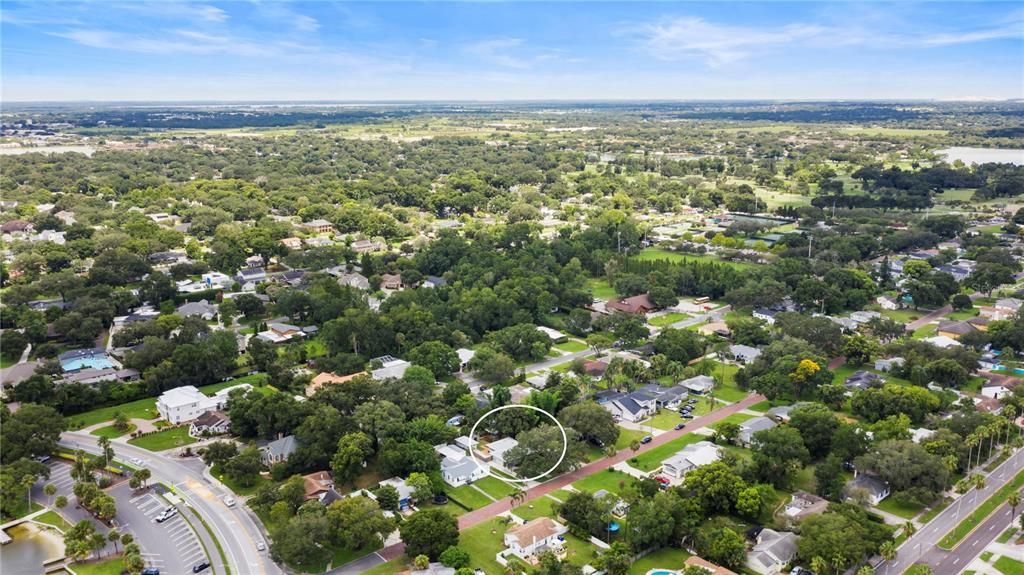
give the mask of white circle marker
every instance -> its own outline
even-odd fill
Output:
[[[474,450],[474,437],[478,424],[489,416],[499,411],[514,408],[524,408],[540,412],[552,420],[561,432],[563,443],[561,455],[554,465],[549,469],[542,473],[534,477],[523,479],[514,479],[502,477],[500,479],[507,482],[518,483],[525,483],[538,480],[543,477],[555,471],[565,458],[567,451],[568,443],[566,431],[562,425],[554,416],[542,409],[531,405],[521,404],[510,404],[491,409],[476,421],[471,429],[469,436],[469,452],[472,459],[478,466],[483,467],[480,461],[477,460]],[[490,466],[487,466],[487,476],[492,475]]]

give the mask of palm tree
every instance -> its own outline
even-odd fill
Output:
[[[57,509],[62,509],[67,506],[68,501],[66,496],[60,495],[55,500],[54,504]]]
[[[52,501],[55,494],[57,490],[55,485],[51,484],[46,484],[43,489],[44,494],[50,498],[51,505],[52,507]]]
[[[911,521],[907,520],[903,525],[903,532],[908,539],[915,534],[917,529],[915,524]]]
[[[887,561],[893,560],[896,556],[897,552],[895,544],[891,541],[887,541],[881,545],[879,552],[882,557]]]
[[[107,539],[105,535],[101,533],[95,533],[89,538],[90,545],[93,549],[94,553],[96,553],[97,557],[101,557],[103,548],[107,547]]]
[[[973,450],[975,446],[979,444],[979,436],[975,433],[971,433],[966,437],[965,442],[969,447],[969,455],[967,465],[968,472],[973,465]]]
[[[975,491],[974,500],[976,501],[978,494],[978,492],[986,487],[986,480],[984,476],[980,474],[976,474],[972,477],[971,482]]]
[[[1010,430],[1014,427],[1016,419],[1017,411],[1016,406],[1012,405],[1007,405],[1003,407],[1003,414],[1006,418],[1006,440],[1004,443],[1009,443],[1009,438]]]
[[[101,448],[104,458],[105,463],[105,467],[110,465],[110,458],[113,457],[113,450],[111,447],[110,439],[106,437],[100,436],[96,444]]]
[[[121,540],[121,535],[117,530],[112,530],[108,532],[107,537],[108,541],[114,545],[115,549],[115,553],[119,552],[118,548],[118,544]]]
[[[857,570],[856,575],[874,575],[874,569],[869,565],[864,565]]]
[[[1008,496],[1007,501],[1011,508],[1011,524],[1012,522],[1012,518],[1015,514],[1016,507],[1020,505],[1021,501],[1021,497],[1019,492],[1015,491]]]
[[[811,559],[811,568],[815,573],[819,575],[823,573],[827,567],[827,563],[821,556],[816,556]]]

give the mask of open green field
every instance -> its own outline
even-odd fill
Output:
[[[620,432],[614,446],[617,451],[622,451],[628,449],[630,445],[634,440],[638,440],[648,434],[644,431],[631,429],[620,428]]]
[[[956,201],[971,201],[975,195],[976,189],[970,188],[945,189],[942,193],[933,195],[933,199],[943,202]]]
[[[880,310],[882,316],[904,324],[909,323],[927,314],[926,311],[910,309],[911,308],[901,308],[903,309],[891,310]]]
[[[950,550],[954,547],[997,508],[1004,504],[1010,493],[1021,489],[1024,484],[1024,471],[1021,471],[1009,482],[987,499],[973,512],[948,533],[940,541],[938,545],[941,549]]]
[[[127,443],[152,451],[161,451],[178,447],[182,447],[197,442],[197,439],[188,435],[189,426],[181,426],[136,438],[130,439]]]
[[[496,517],[488,521],[462,531],[460,535],[459,546],[467,551],[471,557],[471,567],[481,569],[486,573],[505,573],[505,568],[495,561],[495,556],[504,549],[503,535],[507,528]]]
[[[950,320],[957,321],[964,321],[978,316],[980,312],[977,308],[971,308],[973,309],[965,310],[955,311],[948,313],[945,317]]]
[[[712,376],[721,380],[712,393],[714,397],[731,403],[744,399],[748,394],[748,392],[739,388],[735,381],[735,374],[741,369],[737,365],[714,362],[715,366],[711,373]]]
[[[692,254],[676,252],[657,248],[646,248],[637,255],[631,258],[638,261],[657,261],[662,260],[671,262],[694,261],[709,263],[717,263],[731,266],[742,270],[757,267],[756,264],[741,262],[730,262],[721,260],[715,256],[711,255]]]
[[[724,423],[730,423],[741,424],[746,421],[753,418],[754,416],[748,414],[742,413],[734,413],[724,418],[715,424],[710,427],[715,428]]]
[[[755,194],[760,201],[764,203],[769,210],[784,206],[800,207],[810,205],[812,196],[799,194],[782,192],[755,188]],[[770,231],[777,233],[783,233],[795,229],[794,224],[786,224]]]
[[[71,565],[77,575],[121,575],[123,567],[123,560],[119,557],[107,559],[102,559],[98,561],[82,562],[77,562]]]
[[[600,278],[602,279],[593,279],[589,280],[588,284],[594,298],[604,300],[612,299],[618,296],[614,287],[609,284],[606,279]]]
[[[530,501],[520,506],[513,508],[512,513],[527,521],[541,517],[555,517],[553,507],[559,503],[547,496],[543,496]]]
[[[910,503],[897,501],[894,497],[888,497],[877,505],[878,509],[909,520],[917,516],[924,508],[924,506]]]
[[[487,476],[474,482],[475,486],[483,490],[497,500],[510,496],[518,490],[514,485],[505,482],[493,476]]]
[[[688,318],[688,314],[677,312],[671,312],[662,315],[650,318],[646,321],[651,325],[658,327],[664,327]]]
[[[636,461],[629,460],[629,465],[639,470],[648,472],[652,471],[660,466],[662,461],[686,446],[709,438],[706,436],[694,433],[689,433],[645,452],[636,457]]]
[[[683,549],[671,548],[663,548],[648,554],[634,562],[630,567],[628,573],[630,575],[645,575],[650,571],[656,569],[666,569],[676,571],[682,571],[684,563],[690,554]]]
[[[577,481],[571,485],[577,490],[592,493],[603,489],[609,492],[621,495],[624,488],[635,481],[634,477],[623,472],[609,468],[609,469],[599,472]]]
[[[446,488],[445,491],[449,498],[473,510],[478,509],[492,503],[492,500],[471,485],[464,485],[456,488]]]

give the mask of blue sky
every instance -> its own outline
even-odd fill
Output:
[[[2,9],[2,95],[5,100],[303,100],[712,99],[1024,98],[1024,6],[1020,2],[854,3],[666,3],[525,3],[467,2],[456,3],[206,2],[104,2],[4,2]]]

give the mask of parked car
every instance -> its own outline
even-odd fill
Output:
[[[643,437],[640,441],[641,444],[645,444],[650,443],[653,439],[653,437],[649,435]]]
[[[674,426],[675,431],[676,430],[680,430],[684,428],[686,424],[684,423],[679,423]]]
[[[140,573],[140,575],[160,575],[160,570],[157,568],[144,568]]]
[[[175,507],[172,506],[167,508],[156,517],[155,520],[157,523],[161,523],[171,518],[176,515],[178,511]]]
[[[204,560],[193,566],[192,571],[194,573],[199,573],[209,568],[210,564],[208,560]]]

